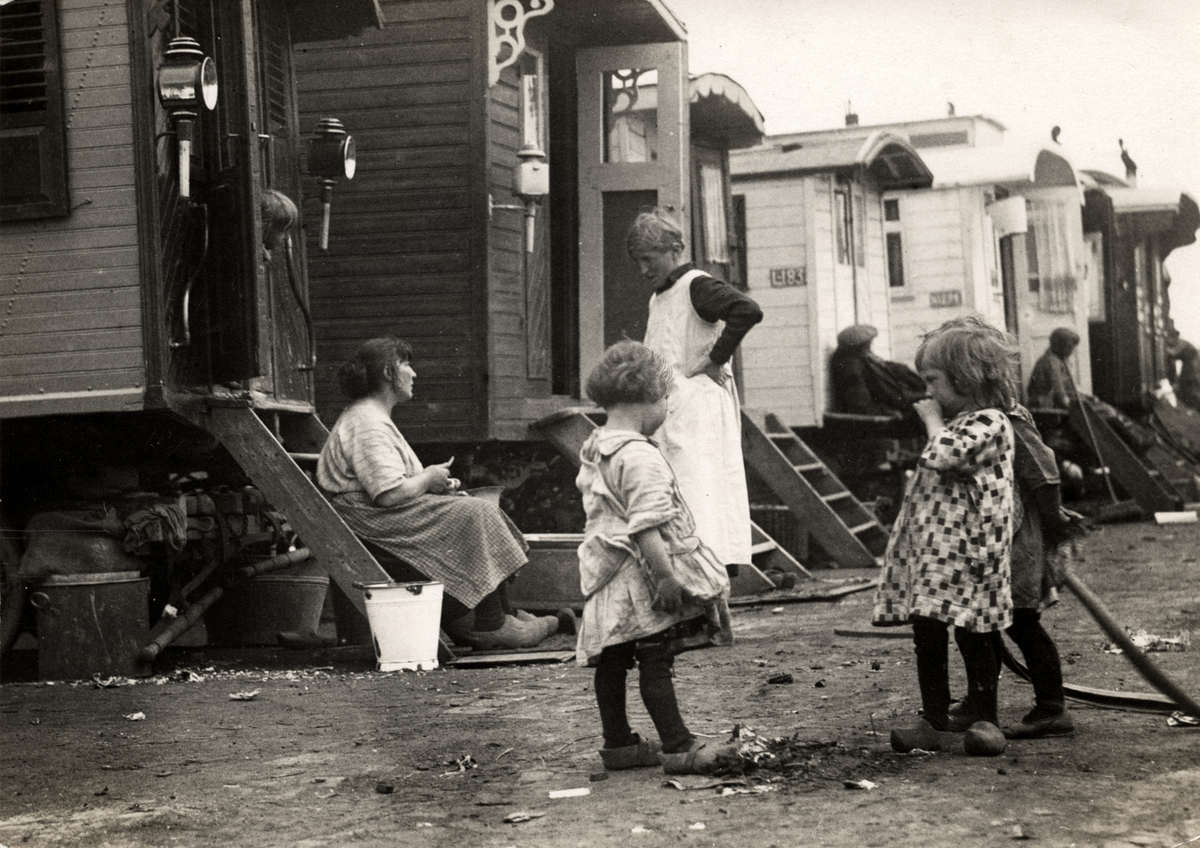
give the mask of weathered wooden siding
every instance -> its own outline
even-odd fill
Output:
[[[133,126],[126,4],[96,0],[61,0],[59,6],[71,214],[65,218],[0,224],[0,417],[73,411],[107,411],[140,407],[145,379],[133,157]]]
[[[763,309],[764,319],[741,344],[744,403],[749,408],[769,410],[791,425],[809,422],[814,386],[810,341],[813,258],[807,248],[812,214],[806,206],[803,180],[798,178],[740,179],[732,190],[745,198],[747,269],[749,293]],[[806,285],[771,287],[770,274],[771,268],[805,268]]]
[[[415,400],[398,408],[397,419],[411,440],[440,440],[479,438],[487,422],[485,391],[486,345],[483,233],[486,200],[483,146],[485,103],[475,93],[483,91],[483,4],[470,0],[392,0],[383,4],[387,26],[352,39],[299,46],[296,55],[302,133],[309,133],[320,116],[339,116],[354,136],[358,147],[358,171],[355,179],[336,188],[329,252],[324,254],[311,242],[320,209],[310,203],[307,209],[312,304],[318,342],[317,399],[321,417],[331,420],[344,404],[336,385],[336,369],[364,338],[393,332],[412,342],[418,375]]]
[[[522,210],[495,209],[488,227],[487,262],[489,407],[490,435],[500,439],[520,440],[529,438],[528,425],[541,414],[530,400],[550,396],[550,372],[546,358],[550,347],[548,223],[552,217],[547,199],[537,211],[535,251],[525,254],[525,219]],[[512,194],[514,168],[518,161],[517,152],[523,143],[520,80],[516,66],[503,69],[499,81],[488,90],[488,190],[497,205],[521,205],[521,200]],[[545,44],[531,35],[529,47],[546,54]]]
[[[971,284],[971,255],[963,238],[964,218],[971,206],[972,188],[897,192],[886,195],[899,200],[902,240],[905,265],[905,287],[890,289],[891,356],[895,360],[911,364],[922,335],[952,317],[972,311],[966,290]],[[963,297],[963,303],[956,307],[931,307],[931,294],[956,289]]]

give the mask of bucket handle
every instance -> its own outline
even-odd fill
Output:
[[[34,591],[29,596],[29,602],[31,606],[38,610],[51,614],[57,614],[51,605],[50,599],[47,593],[40,591]]]
[[[421,595],[425,584],[417,583],[408,583],[403,586],[410,594],[417,595]],[[354,581],[351,586],[364,592],[364,598],[371,599],[371,592],[367,585],[359,581]]]

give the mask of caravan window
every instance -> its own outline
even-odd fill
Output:
[[[850,229],[851,225],[850,219],[851,213],[850,200],[848,186],[838,186],[835,190],[833,195],[834,205],[833,211],[835,220],[837,259],[838,264],[849,265],[851,261]]]
[[[14,0],[0,5],[0,39],[5,45],[0,58],[0,220],[17,220],[63,216],[68,214],[68,189],[61,65],[55,0]]]

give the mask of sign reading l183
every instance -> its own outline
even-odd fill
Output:
[[[770,268],[769,277],[770,286],[774,288],[800,286],[806,285],[806,269],[802,266]]]

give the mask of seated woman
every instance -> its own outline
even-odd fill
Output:
[[[351,530],[366,543],[398,559],[402,565],[384,563],[397,580],[428,579],[444,583],[443,626],[456,642],[480,648],[532,647],[559,629],[559,619],[553,616],[535,617],[523,612],[510,613],[503,583],[527,562],[527,546],[518,529],[498,507],[487,500],[466,496],[448,470],[453,459],[425,468],[391,419],[393,406],[412,397],[415,376],[409,343],[391,336],[367,340],[338,372],[339,382],[350,403],[337,419],[321,452],[317,468],[317,482]],[[404,565],[420,574],[405,573]]]

